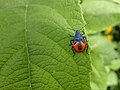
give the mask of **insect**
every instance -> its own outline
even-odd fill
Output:
[[[84,52],[85,48],[86,49],[86,53],[87,53],[88,47],[88,45],[86,41],[86,37],[81,34],[80,31],[81,30],[76,30],[76,32],[74,36],[71,35],[69,36],[74,38],[71,40],[70,41],[70,45],[72,45],[72,48],[71,48],[73,52],[74,55],[73,56],[75,55],[75,52],[81,53],[79,52]]]

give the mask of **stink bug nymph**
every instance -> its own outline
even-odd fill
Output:
[[[72,46],[71,50],[72,49],[74,56],[75,54],[75,52],[82,53],[80,52],[84,52],[85,49],[87,54],[88,46],[87,41],[85,36],[82,36],[84,35],[80,33],[80,30],[76,30],[75,35],[73,36],[71,35],[69,36],[74,38],[71,40],[70,41],[70,45]]]

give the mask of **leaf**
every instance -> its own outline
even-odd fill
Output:
[[[85,53],[77,53],[74,58],[70,45],[69,44],[70,39],[68,34],[73,34],[71,30],[67,30],[66,28],[74,28],[74,29],[82,27],[84,24],[83,15],[82,17],[80,2],[79,0],[37,0],[0,0],[0,90],[90,90],[90,81],[89,74],[91,69],[90,64],[89,56]]]
[[[108,86],[114,86],[118,84],[117,78],[118,80],[116,73],[112,71],[111,71],[108,76],[108,83],[107,81]]]
[[[110,68],[114,70],[118,70],[120,67],[120,59],[116,60],[113,60],[111,63]]]
[[[93,35],[95,36],[90,36],[89,38],[91,49],[98,53],[102,56],[105,61],[106,66],[107,65],[111,63],[111,61],[115,59],[115,58],[119,58],[119,54],[114,50],[116,48],[116,44],[110,41],[108,41],[106,37],[101,35]]]
[[[111,0],[113,3],[120,4],[120,1],[118,0]]]
[[[91,51],[91,56],[92,62],[91,60],[92,65],[91,80],[91,90],[106,90],[107,86],[107,73],[104,66],[104,62],[103,58],[99,55],[99,53],[94,52],[96,51]]]
[[[119,23],[120,23],[119,20],[120,22],[120,3],[119,5],[118,1],[113,1],[112,3],[112,0],[84,0],[82,4],[82,6],[84,14],[85,19],[88,24],[86,27],[88,29],[87,33],[94,33],[99,31],[103,31],[102,30],[107,28],[105,27],[112,26],[113,26]]]
[[[119,90],[120,88],[120,79],[116,80],[118,81],[118,85],[114,86],[113,87],[112,85],[110,90]]]

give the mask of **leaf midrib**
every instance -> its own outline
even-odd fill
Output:
[[[25,49],[28,62],[28,79],[29,85],[29,89],[32,90],[31,81],[31,73],[30,72],[31,64],[29,56],[28,45],[28,38],[27,34],[28,36],[27,32],[28,34],[27,24],[27,20],[28,6],[28,0],[25,0],[25,19],[24,17],[25,21],[24,23],[25,23],[24,33],[25,43]]]

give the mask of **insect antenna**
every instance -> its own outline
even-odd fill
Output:
[[[80,28],[80,30],[84,30],[83,29],[88,23],[85,24],[85,25]]]

